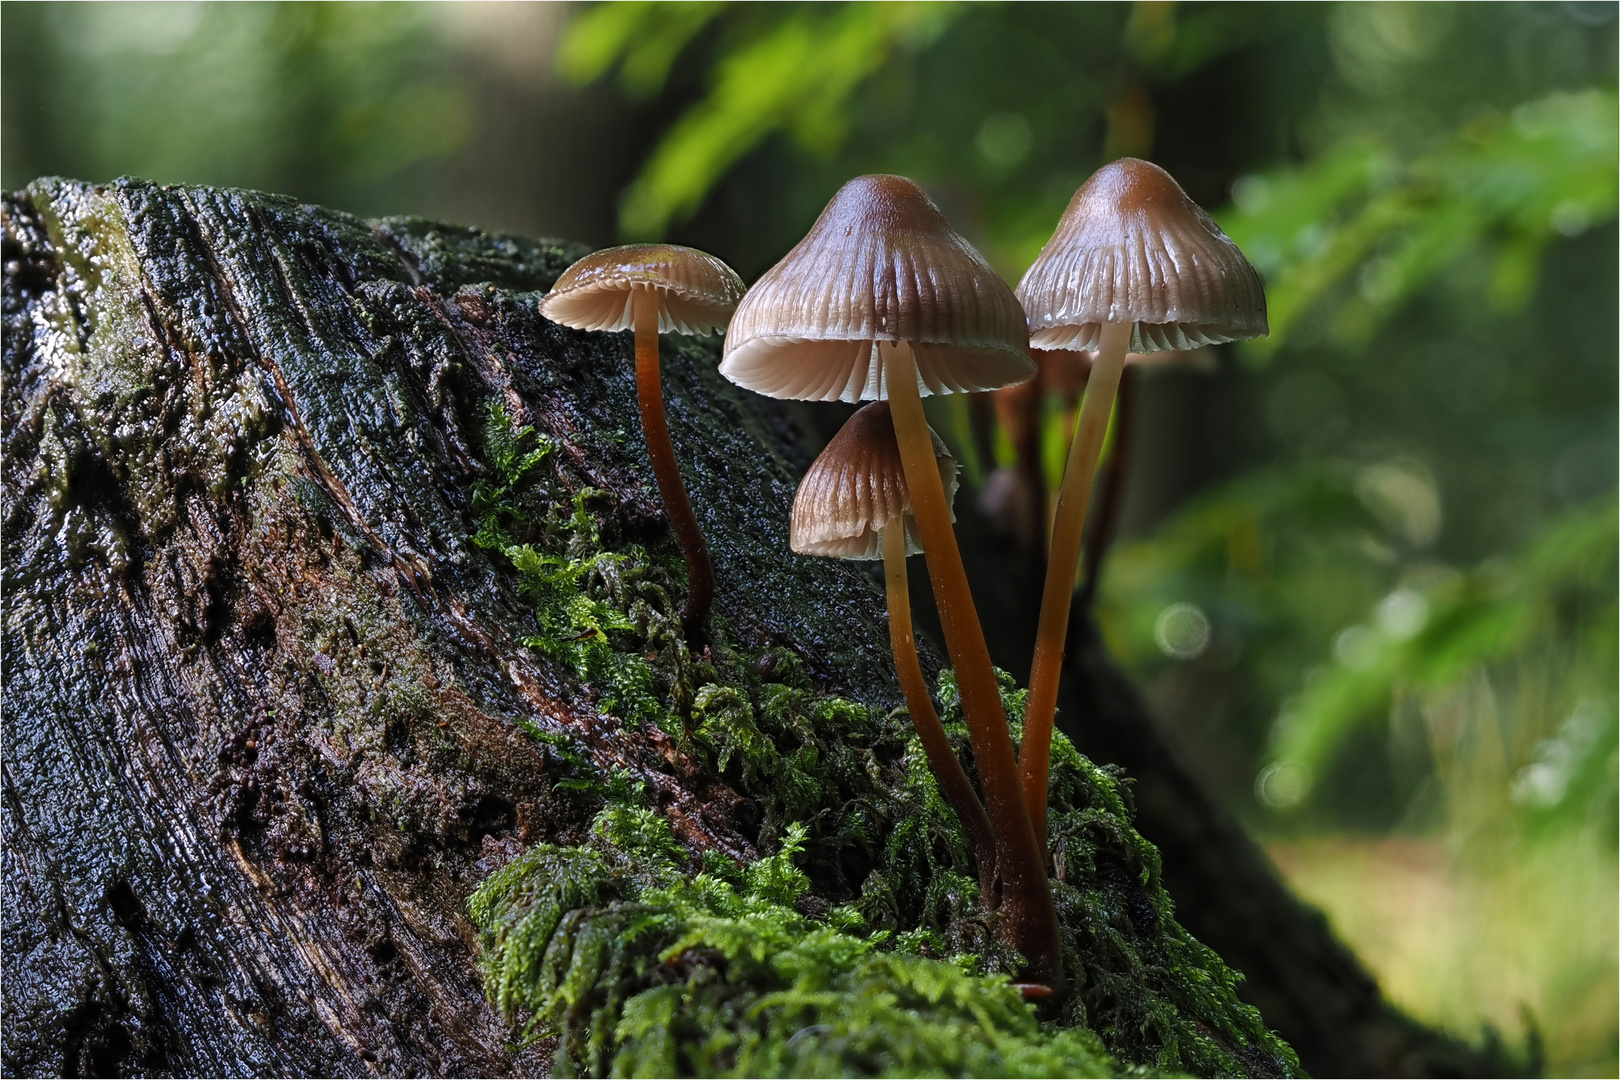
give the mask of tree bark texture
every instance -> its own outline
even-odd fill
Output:
[[[627,336],[582,336],[540,318],[532,302],[582,250],[400,220],[369,224],[277,197],[229,191],[43,181],[5,202],[4,1067],[8,1074],[496,1075],[545,1069],[545,1047],[515,1059],[509,1027],[484,1000],[464,901],[476,882],[531,841],[576,842],[591,813],[557,783],[560,765],[513,718],[584,743],[595,767],[638,779],[687,844],[753,858],[746,808],[722,785],[694,789],[670,774],[671,741],[658,730],[621,731],[572,696],[566,672],[518,643],[535,615],[469,539],[468,491],[477,473],[475,400],[502,399],[513,421],[545,434],[626,531],[669,544],[641,440]],[[669,420],[724,584],[717,606],[742,642],[788,642],[828,688],[896,706],[881,595],[868,576],[842,563],[784,557],[798,433],[782,413],[718,378],[713,347],[670,342],[665,357]]]
[[[685,766],[673,738],[653,726],[630,731],[598,714],[563,667],[521,643],[536,630],[534,608],[470,535],[487,401],[554,443],[575,495],[612,506],[602,521],[678,561],[641,443],[629,338],[569,332],[537,315],[534,301],[583,249],[399,219],[368,223],[273,196],[122,181],[101,187],[47,179],[4,201],[4,685],[3,1070],[9,1075],[505,1075],[546,1069],[547,1046],[513,1051],[512,1029],[485,1000],[464,900],[478,882],[532,842],[580,843],[594,806],[559,781],[573,767],[547,738],[583,748],[591,768],[637,781],[687,845],[752,859],[760,833],[755,809],[721,780]],[[1173,760],[1135,695],[1078,620],[1059,715],[1082,749],[1133,772],[1146,835],[1162,845],[1167,878],[1193,930],[1249,975],[1248,993],[1318,1075],[1464,1075],[1496,1064],[1400,1018],[1317,916],[1289,896],[1254,845]],[[792,649],[820,688],[884,707],[899,706],[880,588],[861,568],[787,554],[787,515],[797,476],[815,452],[788,411],[720,379],[713,345],[666,340],[663,364],[670,429],[717,569],[716,611],[739,643]],[[987,624],[1024,616],[1004,574],[980,595]]]

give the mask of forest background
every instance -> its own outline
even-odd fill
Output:
[[[741,5],[734,4],[0,4],[3,71],[0,178],[9,190],[43,174],[253,186],[368,216],[405,213],[597,244],[661,237],[715,251],[750,281],[790,247],[845,178],[875,170],[912,175],[1011,282],[1030,263],[1074,189],[1097,165],[1124,154],[1165,165],[1241,245],[1267,279],[1272,336],[1218,354],[1213,369],[1141,372],[1119,532],[1098,584],[1096,607],[1111,650],[1143,687],[1186,760],[1264,843],[1290,884],[1323,910],[1401,1008],[1473,1040],[1487,1024],[1514,1047],[1541,1039],[1552,1075],[1615,1075],[1617,1064],[1616,525],[1617,5],[1610,3],[1401,4]],[[974,439],[968,409],[953,397],[931,406],[976,491],[1014,459],[1007,438]],[[1044,430],[1050,482],[1060,466],[1062,401],[1050,401]],[[998,645],[1016,656],[1025,630]]]

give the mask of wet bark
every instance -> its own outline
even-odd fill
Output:
[[[687,843],[752,858],[747,810],[725,786],[669,768],[675,751],[661,731],[624,732],[595,713],[565,671],[521,643],[535,616],[493,554],[470,543],[479,431],[492,401],[554,441],[572,483],[620,530],[675,559],[641,444],[628,335],[581,335],[545,321],[535,301],[580,250],[405,221],[364,222],[263,194],[120,183],[103,188],[45,180],[4,203],[4,1070],[7,1075],[148,1073],[192,1075],[498,1075],[546,1069],[546,1046],[515,1057],[511,1029],[484,1000],[464,901],[479,880],[532,841],[577,842],[600,800],[555,785],[566,763],[519,724],[585,747],[592,767],[637,778]],[[716,609],[751,648],[787,643],[829,691],[896,706],[881,595],[870,578],[842,564],[788,557],[785,526],[797,471],[809,452],[784,414],[718,378],[714,346],[666,341],[670,425],[724,585]]]
[[[579,842],[596,804],[556,782],[569,765],[537,732],[583,748],[593,767],[638,779],[687,844],[753,857],[749,808],[725,785],[683,768],[667,735],[607,723],[559,667],[521,644],[535,617],[497,556],[471,543],[482,424],[492,401],[555,442],[577,494],[604,502],[613,527],[677,560],[640,442],[629,335],[588,337],[546,322],[534,302],[581,249],[402,220],[367,223],[277,197],[240,192],[45,181],[5,200],[3,422],[4,703],[3,1066],[6,1074],[504,1075],[545,1069],[547,1047],[514,1054],[511,1029],[484,1000],[464,900],[481,878],[533,841]],[[1315,914],[1290,898],[1256,848],[1175,763],[1137,699],[1080,622],[1059,716],[1084,749],[1135,774],[1143,831],[1163,848],[1167,879],[1192,930],[1249,974],[1248,993],[1318,1075],[1477,1075],[1497,1065],[1400,1018]],[[823,690],[898,706],[878,582],[848,565],[788,556],[785,523],[796,477],[814,453],[790,413],[717,377],[714,346],[665,341],[669,427],[716,564],[716,609],[743,643],[795,650]],[[1016,597],[980,598],[989,623],[1022,618]],[[1005,560],[988,540],[971,551]]]

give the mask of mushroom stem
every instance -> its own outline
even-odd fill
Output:
[[[1020,762],[1024,795],[1037,836],[1045,837],[1050,746],[1060,674],[1080,548],[1096,467],[1122,372],[1133,323],[1103,323],[1099,351],[1090,372],[1057,503],[1035,645]]]
[[[1115,408],[1113,444],[1101,480],[1102,487],[1097,496],[1098,514],[1084,543],[1085,572],[1082,578],[1078,600],[1083,611],[1093,607],[1106,555],[1117,533],[1124,500],[1124,489],[1129,465],[1139,371],[1135,376],[1128,365],[1120,379]]]
[[[658,305],[654,296],[645,289],[633,291],[637,389],[645,440],[665,511],[682,551],[688,572],[688,595],[682,614],[683,631],[688,641],[696,644],[702,635],[714,589],[713,572],[706,545],[685,490],[669,436],[662,395],[659,356]]]
[[[974,848],[981,888],[981,901],[988,910],[995,906],[994,886],[997,860],[994,835],[988,816],[953,749],[932,702],[915,649],[908,585],[905,527],[898,519],[883,528],[881,535],[887,595],[891,643],[897,674],[912,721],[942,794],[958,816]]]
[[[1032,830],[999,689],[955,539],[918,387],[916,360],[908,342],[880,342],[885,384],[907,484],[948,649],[952,659],[988,815],[994,832],[1003,891],[1001,908],[1007,940],[1027,959],[1024,977],[1060,990],[1063,982],[1061,946],[1056,915],[1041,849]]]

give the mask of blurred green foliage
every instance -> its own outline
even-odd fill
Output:
[[[950,6],[933,2],[837,5],[794,5],[763,18],[744,17],[744,32],[733,36],[714,67],[709,93],[685,111],[662,140],[621,202],[620,225],[627,239],[658,238],[674,219],[691,216],[723,173],[767,136],[782,130],[812,155],[834,150],[847,135],[851,97],[902,41],[916,45],[933,37],[950,17]],[[633,96],[647,96],[661,89],[677,55],[704,27],[727,12],[721,3],[671,4],[644,2],[590,7],[574,19],[559,49],[559,68],[566,74],[587,82],[618,66],[621,86]]]
[[[471,103],[438,45],[438,15],[429,4],[137,3],[30,4],[0,4],[3,15],[3,183],[15,190],[46,171],[94,181],[129,174],[166,182],[212,183],[284,192],[343,209],[376,214],[417,209],[429,166],[453,153],[470,133]]]
[[[1356,141],[1340,146],[1303,167],[1244,177],[1233,192],[1237,206],[1221,223],[1267,278],[1271,335],[1244,347],[1248,358],[1265,359],[1286,342],[1295,322],[1337,285],[1353,276],[1357,287],[1334,311],[1330,333],[1350,345],[1363,345],[1382,321],[1473,245],[1489,244],[1489,301],[1500,309],[1517,310],[1531,299],[1543,248],[1558,236],[1575,236],[1614,217],[1618,198],[1615,162],[1620,153],[1620,114],[1613,89],[1558,93],[1520,105],[1509,116],[1486,112],[1424,155],[1403,163],[1386,144]]]

